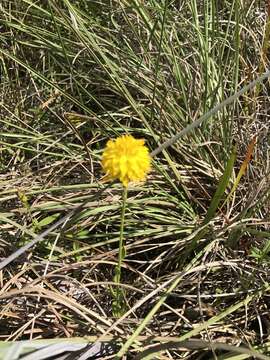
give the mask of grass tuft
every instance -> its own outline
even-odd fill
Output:
[[[65,353],[80,358],[90,342],[98,352],[102,343],[106,347],[101,358],[172,359],[266,359],[269,354],[269,265],[270,253],[269,192],[270,169],[269,136],[269,10],[258,0],[242,1],[238,0],[172,1],[167,0],[63,1],[2,0],[0,6],[0,72],[0,359],[42,356],[43,346],[49,346],[55,356]],[[137,138],[144,138],[153,158],[153,168],[145,183],[129,185],[123,232],[126,253],[121,262],[121,278],[117,284],[127,307],[119,319],[113,313],[114,270],[118,262],[118,251],[122,187],[117,183],[104,184],[100,161],[107,140],[128,133]]]

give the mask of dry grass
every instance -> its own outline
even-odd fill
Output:
[[[42,240],[0,270],[0,340],[12,342],[20,340],[43,340],[29,343],[29,350],[52,343],[51,339],[69,339],[69,352],[80,350],[77,337],[82,344],[102,342],[115,344],[111,352],[100,357],[176,359],[246,359],[259,352],[262,359],[269,355],[269,253],[270,249],[269,212],[269,181],[270,168],[269,145],[269,84],[266,80],[240,97],[156,156],[147,183],[129,187],[125,229],[126,254],[121,278],[128,310],[120,319],[113,318],[111,288],[115,286],[112,280],[117,261],[121,205],[121,187],[117,182],[106,187],[101,180],[100,157],[107,139],[128,131],[137,137],[144,137],[151,151],[267,70],[268,64],[265,25],[269,19],[266,10],[258,1],[213,2],[187,1],[180,2],[158,1],[141,2],[120,0],[115,2],[59,2],[3,1],[0,6],[1,41],[0,64],[2,71],[0,109],[0,255],[1,261],[46,231]],[[7,359],[7,346],[4,342],[0,344],[0,359]],[[142,352],[160,343],[168,344],[151,350],[157,355]]]

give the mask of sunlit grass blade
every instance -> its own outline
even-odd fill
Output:
[[[210,205],[204,220],[204,223],[208,223],[214,216],[222,199],[224,199],[224,197],[225,191],[231,179],[231,177],[236,158],[236,156],[237,150],[235,146],[229,158],[223,174],[219,182],[218,186],[210,204]]]

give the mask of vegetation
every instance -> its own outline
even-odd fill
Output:
[[[236,93],[268,70],[270,12],[261,0],[192,0],[178,1],[162,0],[70,1],[2,0],[0,4],[0,73],[0,269],[0,359],[13,359],[47,345],[73,354],[73,358],[81,358],[85,343],[106,344],[102,358],[154,359],[267,359],[270,354],[269,279],[270,232],[269,211],[270,207],[269,90],[268,74],[241,93]],[[121,224],[122,184],[104,182],[100,158],[108,141],[126,133],[143,140],[153,154],[152,169],[145,183],[129,184],[123,232],[125,253],[121,260],[121,284],[114,282],[114,272],[118,262],[119,229]],[[124,303],[122,317],[116,317],[112,305],[115,286],[121,286]],[[180,133],[170,146],[155,151],[163,142]],[[235,94],[230,103],[214,108]],[[46,356],[58,355],[47,348]],[[18,347],[17,340],[29,340]],[[36,359],[46,358],[35,352]],[[24,246],[19,257],[16,251]]]

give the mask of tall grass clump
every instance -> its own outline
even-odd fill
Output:
[[[0,341],[0,359],[22,354],[33,351],[36,358],[41,358],[42,346],[52,346],[50,356],[62,353],[86,358],[86,344],[104,344],[105,349],[100,358],[175,359],[247,359],[252,357],[266,359],[269,354],[269,254],[270,250],[269,211],[269,169],[269,94],[268,67],[269,9],[260,1],[169,0],[63,1],[2,0],[0,4],[0,72]],[[103,152],[109,139],[115,139],[126,134],[144,140],[152,157],[152,168],[145,182],[128,184],[128,194],[123,207],[122,186],[119,182],[107,183],[101,164]],[[113,310],[114,294],[121,294],[120,308],[117,315]]]

